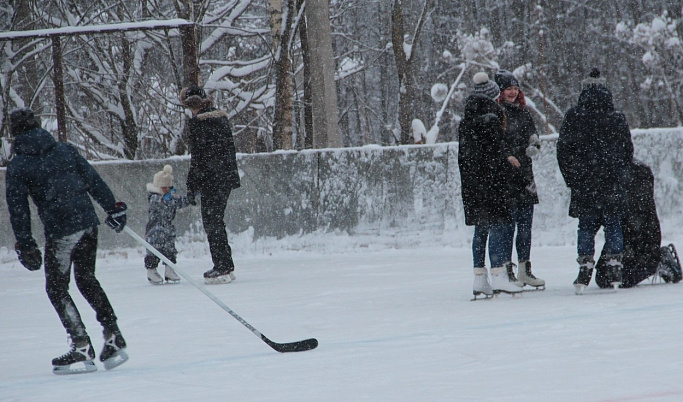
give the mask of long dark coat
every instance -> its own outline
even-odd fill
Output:
[[[459,126],[459,147],[458,158],[462,187],[462,196],[464,208],[466,225],[511,224],[510,193],[508,184],[510,170],[514,169],[507,159],[510,154],[504,139],[504,129],[505,115],[503,109],[494,101],[485,96],[476,94],[469,96],[466,100],[464,117]]]
[[[189,134],[191,158],[190,168],[188,173],[187,184],[188,191],[212,192],[224,190],[230,190],[240,187],[240,179],[237,166],[235,145],[227,113],[212,107],[208,107],[199,111],[197,115],[189,120]]]
[[[510,183],[513,201],[520,204],[538,204],[539,202],[534,178],[532,158],[525,153],[529,145],[529,140],[532,135],[537,135],[537,133],[533,119],[529,111],[524,107],[518,103],[511,104],[506,102],[500,104],[504,107],[506,116],[506,124],[505,139],[508,147],[513,155],[520,163],[520,167],[510,171],[511,177]]]
[[[571,198],[569,215],[575,217],[599,215],[605,212],[622,215],[627,212],[627,171],[633,156],[633,146],[627,120],[623,113],[614,110],[611,93],[604,86],[593,86],[582,91],[577,106],[569,110],[565,116],[557,145],[557,158],[561,172],[567,185],[571,190]]]
[[[6,198],[10,216],[10,221],[17,241],[24,245],[35,244],[31,230],[31,215],[29,205],[29,198],[33,199],[44,228],[44,234],[47,240],[57,239],[100,224],[91,200],[91,196],[106,212],[115,209],[115,198],[111,191],[91,165],[78,152],[73,146],[56,141],[49,132],[41,128],[35,128],[17,136],[14,145],[15,157],[8,163],[6,178]]]

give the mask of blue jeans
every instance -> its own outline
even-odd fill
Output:
[[[531,232],[534,208],[534,204],[526,204],[522,205],[512,205],[512,217],[513,223],[509,225],[508,234],[506,240],[506,249],[509,262],[512,260],[513,243],[515,243],[517,255],[519,261],[527,261],[530,259],[531,243]],[[514,241],[515,237],[515,228],[517,232],[516,242]]]
[[[579,256],[589,256],[593,257],[595,253],[595,236],[602,225],[604,226],[605,238],[605,243],[604,250],[606,254],[623,254],[623,235],[621,227],[621,215],[603,214],[601,215],[583,216],[579,218],[577,249]]]
[[[491,267],[500,267],[506,262],[510,260],[506,250],[507,239],[509,231],[509,225],[476,225],[474,232],[472,244],[473,260],[474,267],[485,267],[486,244],[488,239],[489,251],[489,256]]]

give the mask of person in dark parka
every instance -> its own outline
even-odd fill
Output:
[[[214,267],[204,273],[205,283],[228,283],[235,279],[234,272],[235,268],[224,221],[225,211],[231,191],[240,187],[240,180],[236,158],[236,151],[227,113],[214,107],[212,98],[207,95],[203,88],[196,86],[191,86],[181,90],[180,101],[193,114],[188,123],[191,160],[187,181],[188,196],[194,204],[196,194],[201,194],[201,213],[203,225],[205,230]]]
[[[505,109],[506,119],[505,140],[514,157],[520,162],[520,167],[511,171],[511,178],[510,182],[512,201],[511,209],[513,222],[510,227],[507,246],[510,261],[507,266],[509,276],[514,276],[512,257],[513,242],[515,244],[519,265],[517,279],[521,284],[541,288],[545,288],[545,280],[536,277],[532,272],[530,257],[534,205],[539,203],[534,177],[532,157],[538,154],[540,149],[540,140],[531,114],[527,108],[524,94],[519,87],[519,82],[513,74],[506,70],[499,70],[495,73],[494,78],[501,91],[498,102]],[[515,230],[517,234],[515,243]]]
[[[627,169],[633,157],[633,147],[628,123],[624,114],[615,110],[611,93],[608,89],[598,69],[593,69],[588,79],[583,82],[584,88],[579,96],[578,105],[567,112],[562,125],[557,145],[557,157],[560,169],[566,184],[571,189],[571,197],[569,215],[579,219],[577,246],[579,269],[579,274],[574,284],[579,295],[590,282],[594,267],[595,237],[600,227],[604,227],[607,264],[605,274],[612,285],[617,286],[622,282],[621,273],[623,253],[623,235],[621,227],[621,219],[627,209]]]
[[[69,144],[57,142],[50,133],[41,128],[31,109],[23,108],[12,111],[10,115],[10,132],[15,138],[14,146],[15,156],[8,164],[6,178],[6,197],[11,223],[17,242],[15,247],[21,263],[30,270],[39,270],[42,264],[42,255],[32,234],[29,198],[33,200],[44,228],[46,292],[71,340],[72,349],[66,355],[53,359],[54,373],[59,374],[97,370],[92,360],[95,356],[90,340],[77,308],[68,291],[72,264],[76,284],[80,292],[95,311],[97,320],[104,328],[105,345],[100,357],[106,368],[112,368],[128,359],[124,351],[126,344],[117,325],[117,317],[95,274],[99,221],[92,204],[91,197],[109,214],[105,223],[120,233],[126,222],[126,205],[121,202],[117,203],[111,191],[91,165]],[[70,367],[75,363],[84,363],[82,368]]]
[[[622,276],[622,283],[619,287],[626,288],[633,287],[649,277],[657,275],[666,282],[678,283],[682,278],[680,262],[675,247],[671,244],[661,247],[661,230],[654,197],[654,176],[650,167],[641,161],[634,159],[628,167],[628,205],[627,212],[622,218],[621,225],[624,238],[624,250]],[[596,265],[595,283],[602,288],[611,287],[604,273],[607,261],[604,249]]]
[[[498,85],[490,79],[484,71],[474,75],[474,91],[466,100],[464,117],[459,126],[459,143],[458,158],[462,187],[462,196],[466,225],[475,227],[472,246],[475,277],[473,287],[474,298],[482,294],[487,296],[497,292],[516,293],[522,289],[509,278],[505,267],[507,256],[505,248],[505,239],[511,220],[509,179],[511,170],[519,166],[519,162],[511,154],[504,139],[505,127],[505,116],[504,111],[495,100],[499,93]],[[491,282],[488,281],[488,273],[484,262],[487,238],[489,245],[489,255],[491,266]]]

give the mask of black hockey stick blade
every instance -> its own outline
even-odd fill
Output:
[[[318,340],[314,338],[311,338],[300,341],[288,343],[280,343],[274,342],[269,339],[261,334],[261,337],[263,341],[276,351],[281,353],[296,352],[306,351],[314,349],[318,346]]]

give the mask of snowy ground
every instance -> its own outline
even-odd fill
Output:
[[[576,274],[574,246],[539,247],[532,249],[535,272],[549,282],[547,291],[525,293],[521,299],[502,296],[497,300],[470,302],[472,277],[469,248],[357,250],[342,255],[325,252],[276,252],[271,255],[248,255],[237,258],[237,282],[208,287],[213,294],[272,340],[285,343],[315,336],[321,344],[316,350],[279,355],[185,280],[177,285],[152,286],[147,283],[142,263],[142,249],[108,253],[99,259],[98,274],[119,316],[119,324],[129,344],[129,362],[107,373],[100,364],[97,373],[59,377],[52,374],[50,360],[68,350],[63,330],[45,294],[43,272],[29,273],[7,252],[0,260],[0,354],[3,363],[0,372],[0,399],[4,401],[62,400],[235,401],[671,401],[683,400],[681,334],[683,330],[683,284],[648,286],[614,292],[599,290],[593,283],[584,296],[576,296],[571,284]],[[73,287],[72,293],[99,352],[103,341],[92,311]],[[196,259],[180,256],[179,266],[198,280],[211,263],[207,257]],[[683,238],[672,240],[683,250]]]

